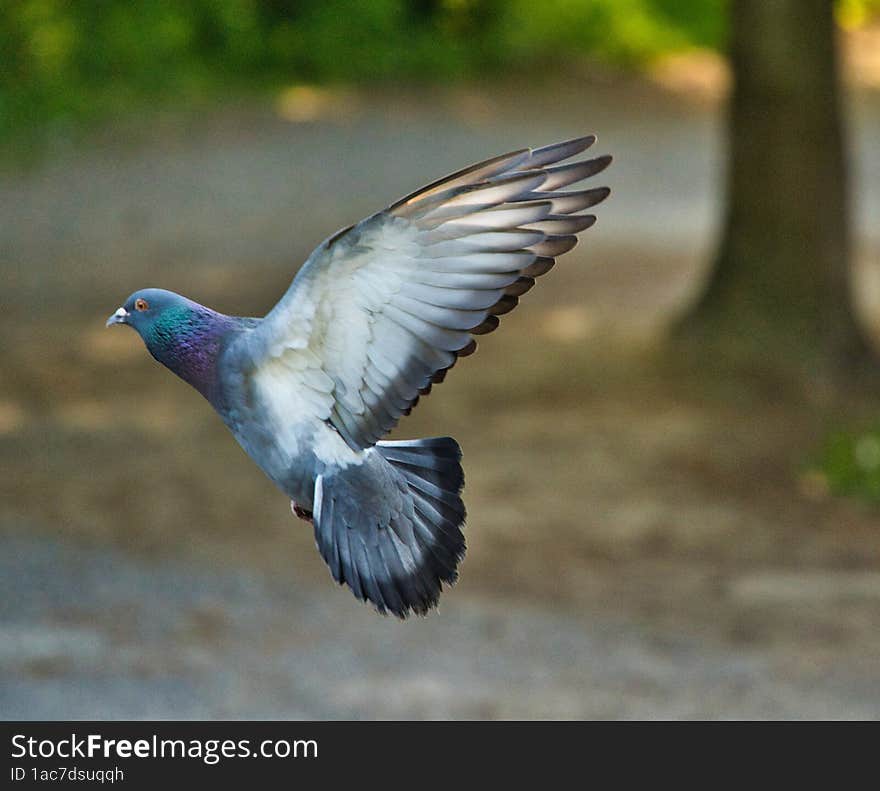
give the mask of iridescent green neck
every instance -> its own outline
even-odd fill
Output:
[[[146,346],[153,357],[191,385],[211,401],[216,382],[216,362],[222,340],[234,325],[235,319],[189,301],[165,308],[141,333]]]

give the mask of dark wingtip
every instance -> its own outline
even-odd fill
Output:
[[[605,154],[599,156],[591,161],[595,163],[595,167],[592,169],[591,176],[595,175],[605,170],[613,161],[613,156],[610,154]]]

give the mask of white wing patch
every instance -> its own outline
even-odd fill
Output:
[[[323,370],[320,360],[308,349],[297,349],[287,348],[278,355],[268,358],[254,373],[252,378],[253,388],[272,426],[279,445],[293,459],[299,454],[301,437],[297,429],[303,418],[329,419],[333,403],[334,382]]]

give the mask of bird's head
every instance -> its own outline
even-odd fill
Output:
[[[106,325],[124,324],[136,329],[153,357],[207,396],[214,377],[214,363],[221,338],[230,327],[231,319],[176,293],[160,289],[149,288],[135,292],[107,320]]]
[[[175,293],[161,289],[150,288],[137,291],[128,298],[122,307],[118,308],[109,318],[106,323],[108,327],[117,324],[125,324],[134,328],[146,342],[157,324],[164,322],[173,315],[179,316],[187,311],[192,302]]]

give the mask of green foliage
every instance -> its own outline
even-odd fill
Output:
[[[874,17],[880,15],[880,0],[836,0],[835,12],[839,23],[846,28],[853,28],[867,23]]]
[[[589,56],[610,62],[632,66],[642,65],[658,55],[694,46],[719,47],[723,41],[725,0],[703,0],[699,2],[676,2],[672,0],[545,0],[541,4],[529,0],[509,0],[500,19],[497,39],[511,59],[528,61],[556,59],[573,55]]]
[[[860,433],[837,432],[827,440],[819,458],[816,471],[831,494],[849,496],[872,503],[880,503],[880,425]]]
[[[723,45],[727,0],[409,0],[76,0],[5,0],[0,7],[0,136],[44,126],[111,115],[133,105],[157,99],[186,101],[216,92],[300,82],[457,79],[492,72],[557,67],[572,59],[587,57],[629,67],[639,67],[661,54],[694,46],[718,48]],[[839,0],[842,15],[857,22],[880,5],[880,0]]]
[[[214,91],[295,81],[363,81],[459,78],[483,72],[583,56],[636,65],[663,51],[693,44],[716,46],[721,41],[723,0],[545,0],[540,4],[527,0],[101,0],[6,0],[0,12],[0,49],[4,63],[0,75],[0,135],[53,122],[101,117],[155,98],[186,100]]]

